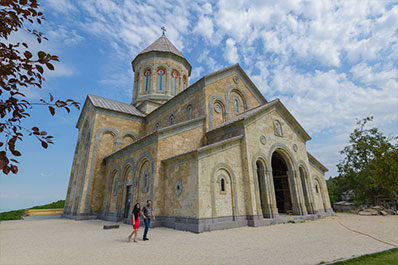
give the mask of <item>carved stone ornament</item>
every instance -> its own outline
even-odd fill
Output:
[[[234,75],[233,80],[235,84],[238,84],[240,81],[239,77],[236,75]]]
[[[265,145],[266,143],[266,138],[263,134],[262,136],[261,134],[260,139],[261,144]]]
[[[277,136],[283,137],[281,136],[283,136],[282,127],[282,126],[278,120],[275,120],[274,123],[274,134]]]
[[[298,149],[298,146],[295,144],[293,145],[293,149],[296,153]]]
[[[181,194],[182,190],[182,182],[181,180],[177,180],[174,187],[174,191],[177,196]]]
[[[222,109],[221,105],[219,103],[215,103],[214,108],[214,110],[218,113],[220,113]]]

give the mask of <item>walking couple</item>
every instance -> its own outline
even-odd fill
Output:
[[[143,241],[149,240],[147,236],[151,220],[155,221],[155,217],[154,212],[151,205],[151,200],[147,200],[147,204],[144,206],[142,210],[141,211],[140,204],[136,203],[134,207],[132,216],[133,232],[129,235],[128,239],[130,242],[134,234],[134,241],[132,242],[138,243],[138,241],[136,240],[140,223],[140,218],[138,217],[142,216],[144,220],[145,228],[143,236]]]

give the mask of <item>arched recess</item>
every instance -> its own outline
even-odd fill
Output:
[[[250,108],[250,104],[249,99],[245,90],[241,88],[237,85],[230,85],[225,91],[225,97],[227,105],[227,116],[235,116],[235,99],[238,99],[239,103],[239,113],[243,112],[249,109]]]
[[[107,183],[105,192],[104,209],[104,213],[107,214],[111,211],[112,201],[114,200],[113,197],[115,196],[114,192],[117,188],[117,180],[121,172],[119,164],[115,164],[109,172],[107,179]]]
[[[123,166],[122,171],[122,177],[121,181],[122,185],[120,185],[119,194],[117,203],[118,215],[119,217],[126,218],[129,216],[132,205],[133,201],[132,203],[134,188],[133,181],[135,173],[135,165],[133,160],[131,159],[127,159]]]
[[[131,130],[125,130],[127,131],[122,131],[124,132],[120,134],[117,140],[117,146],[116,148],[117,150],[122,148],[134,142],[138,139],[138,137],[137,133]]]
[[[325,194],[324,195],[325,190],[322,184],[320,183],[322,183],[318,177],[316,175],[314,178],[314,192],[317,202],[317,210],[323,210],[326,212],[327,212],[327,208],[326,203],[327,200]]]
[[[238,207],[237,203],[236,184],[236,178],[234,173],[231,167],[224,163],[221,163],[214,167],[211,176],[211,184],[210,182],[211,191],[212,217],[227,216],[231,216],[233,221],[235,221]],[[225,189],[223,192],[221,189],[222,179],[224,179],[224,185]]]
[[[141,204],[145,203],[147,199],[153,200],[154,175],[155,174],[154,167],[154,163],[152,155],[148,151],[141,154],[136,163],[136,171],[134,184],[135,184],[134,188],[133,201],[134,204],[138,202]]]
[[[212,95],[209,99],[208,113],[209,117],[209,129],[211,129],[226,121],[227,119],[226,104],[224,99],[220,96],[216,95]]]
[[[312,191],[310,178],[308,173],[309,171],[306,165],[302,160],[298,161],[298,173],[300,177],[301,186],[302,190],[303,197],[306,209],[309,214],[313,214],[315,213],[314,206],[314,196]]]
[[[227,102],[227,114],[228,118],[234,116],[249,109],[249,103],[247,94],[245,93],[243,89],[236,85],[233,85],[228,87],[225,93],[225,97]]]
[[[111,127],[104,127],[96,133],[94,148],[92,154],[92,159],[89,176],[89,183],[92,183],[88,187],[87,194],[87,198],[91,198],[87,201],[86,199],[85,212],[101,212],[102,210],[105,193],[103,192],[106,188],[105,175],[106,177],[105,167],[102,163],[104,158],[108,155],[115,151],[116,151],[119,132],[115,129]]]
[[[292,212],[293,214],[304,215],[307,213],[303,200],[302,202],[301,188],[299,187],[297,178],[298,174],[296,171],[297,163],[292,153],[286,145],[279,143],[277,143],[270,147],[269,154],[270,161],[272,168],[272,174],[274,183],[275,199],[279,213],[287,213]]]

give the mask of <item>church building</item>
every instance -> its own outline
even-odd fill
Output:
[[[325,180],[326,167],[307,151],[306,144],[310,136],[278,98],[268,102],[238,63],[204,76],[189,86],[191,66],[188,61],[163,33],[161,37],[138,54],[132,62],[134,82],[131,104],[91,95],[87,96],[76,126],[79,132],[75,150],[63,216],[77,220],[98,218],[104,220],[131,223],[132,206],[138,201],[142,208],[148,199],[152,200],[156,219],[153,225],[200,233],[200,232],[244,226],[259,226],[285,222],[319,218],[333,214]]]

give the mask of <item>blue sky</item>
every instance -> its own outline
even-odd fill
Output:
[[[83,0],[77,1],[41,0],[40,4],[47,20],[40,28],[50,40],[41,45],[34,44],[34,39],[24,32],[17,32],[11,39],[29,42],[34,51],[43,50],[58,55],[61,62],[55,65],[56,70],[45,75],[47,80],[42,90],[27,89],[25,93],[31,101],[36,101],[50,92],[60,98],[72,98],[82,103],[88,93],[126,102],[131,102],[133,74],[130,63],[138,53],[161,35],[160,26],[166,26],[166,34],[192,65],[191,84],[204,75],[238,62],[269,101],[278,97],[313,138],[307,145],[308,150],[330,169],[326,177],[336,176],[336,165],[341,158],[339,151],[348,143],[348,136],[355,126],[356,120],[372,115],[376,118],[372,124],[378,127],[387,135],[397,134],[398,128],[398,4],[393,1],[339,1],[259,0],[243,1],[228,0],[215,2],[203,1],[179,1],[155,0],[149,1]],[[25,122],[27,127],[36,125],[54,135],[56,143],[45,150],[32,138],[26,138],[20,146],[23,155],[18,175],[0,175],[0,211],[28,207],[65,198],[77,134],[75,126],[80,111],[73,110],[69,115],[60,109],[55,117],[51,117],[45,108],[35,107],[32,111],[32,117]]]

